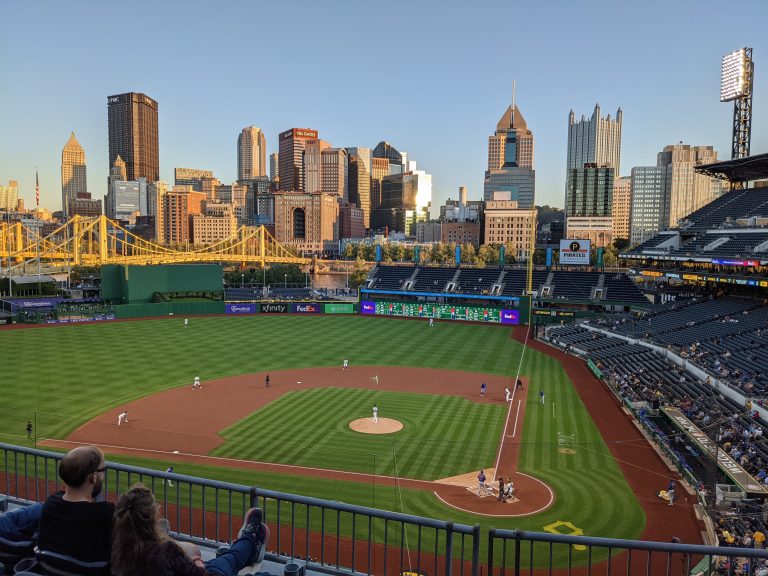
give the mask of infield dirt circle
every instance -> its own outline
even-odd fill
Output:
[[[396,432],[402,429],[403,425],[400,421],[388,418],[379,418],[377,423],[374,423],[372,418],[360,418],[350,422],[349,425],[350,429],[357,432],[369,434],[387,434]]]

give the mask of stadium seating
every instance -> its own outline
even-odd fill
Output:
[[[757,215],[768,215],[768,186],[750,189],[730,191],[717,199],[692,213],[685,218],[686,224],[683,228],[687,230],[703,230],[720,226],[728,218],[734,219]]]
[[[448,268],[438,267],[434,268],[424,267],[419,267],[413,286],[413,290],[419,292],[442,292],[446,290],[448,284],[453,278],[457,271],[455,268]]]
[[[371,272],[368,278],[368,288],[380,290],[403,290],[403,285],[415,272],[415,267],[405,267],[395,266],[377,265]]]
[[[488,293],[497,282],[501,272],[498,268],[465,268],[460,270],[456,288],[457,292],[472,294],[479,293]]]

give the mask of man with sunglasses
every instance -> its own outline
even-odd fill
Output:
[[[106,472],[106,465],[103,453],[95,446],[83,446],[74,449],[65,455],[59,464],[58,473],[65,485],[65,490],[49,497],[44,504],[40,521],[38,540],[38,549],[66,555],[86,562],[109,561],[111,552],[112,519],[114,514],[114,504],[96,500],[102,490]]]

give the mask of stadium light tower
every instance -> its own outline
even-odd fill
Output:
[[[750,148],[752,112],[752,93],[754,66],[752,59],[752,48],[745,47],[725,55],[722,59],[720,101],[724,102],[734,101],[732,145],[731,159],[743,158],[749,156]]]

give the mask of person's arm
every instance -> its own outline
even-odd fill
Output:
[[[208,572],[201,558],[197,555],[193,558],[188,557],[178,544],[172,541],[167,541],[163,547],[163,551],[165,556],[165,563],[171,571],[174,576],[208,576]]]

